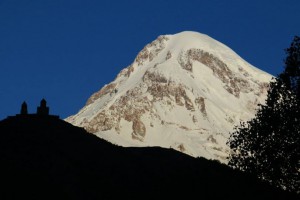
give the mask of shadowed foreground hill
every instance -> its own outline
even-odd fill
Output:
[[[289,199],[296,198],[288,193],[276,190],[246,175],[231,169],[214,161],[210,161],[201,158],[196,159],[171,149],[154,148],[126,148],[115,146],[88,133],[84,129],[76,127],[58,118],[30,116],[17,116],[0,121],[0,161],[1,169],[0,174],[1,180],[0,199],[13,199],[17,198],[28,199],[105,199],[121,197],[140,198],[148,197],[155,198],[190,197],[194,195],[198,199],[207,198],[211,199],[218,198],[234,199],[275,198]]]

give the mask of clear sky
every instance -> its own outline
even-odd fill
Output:
[[[88,97],[115,78],[119,71],[131,64],[137,54],[144,46],[163,34],[174,34],[185,30],[201,32],[208,35],[230,47],[249,63],[275,76],[282,71],[285,54],[284,49],[288,47],[295,35],[300,35],[300,0],[167,0],[153,0],[149,1],[139,0],[0,0],[0,119],[19,113],[21,104],[25,100],[28,104],[29,112],[33,113],[42,98],[46,99],[50,108],[50,113],[59,115],[63,118],[76,113],[84,106]]]

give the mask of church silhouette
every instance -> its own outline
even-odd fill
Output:
[[[41,106],[37,107],[37,115],[43,115],[41,116],[49,115],[49,107],[47,107],[46,103],[47,105],[47,103],[45,99],[42,99],[40,103],[40,105]]]
[[[24,100],[23,104],[22,102],[20,114],[15,115],[17,116],[28,117],[50,117],[59,118],[59,116],[55,115],[50,115],[49,112],[49,108],[45,99],[43,98],[40,103],[40,106],[37,107],[37,112],[34,114],[28,114],[28,111],[27,104]]]

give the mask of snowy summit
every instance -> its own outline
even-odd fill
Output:
[[[99,137],[121,146],[158,146],[175,149],[195,157],[204,157],[210,159],[216,159],[226,164],[229,149],[226,145],[229,134],[241,120],[247,120],[254,117],[258,103],[264,103],[270,81],[272,76],[249,64],[228,47],[206,35],[195,32],[183,32],[173,35],[163,35],[144,47],[137,56],[132,64],[120,72],[114,81],[106,85],[102,89],[91,96],[84,107],[76,114],[67,118],[66,121],[84,128]]]

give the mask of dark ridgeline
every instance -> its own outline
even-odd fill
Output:
[[[156,147],[140,148],[125,148],[111,144],[87,132],[82,128],[76,127],[60,119],[56,116],[44,115],[50,112],[43,100],[37,114],[26,114],[26,103],[22,104],[21,114],[0,121],[0,179],[1,183],[0,192],[0,199],[106,199],[127,198],[134,199],[147,197],[153,199],[169,198],[184,199],[192,198],[201,199],[277,199],[297,199],[297,196],[271,187],[253,177],[233,169],[216,161],[210,161],[203,158],[194,158],[174,150]]]

